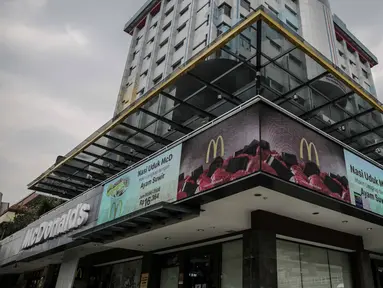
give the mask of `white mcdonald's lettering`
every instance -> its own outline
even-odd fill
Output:
[[[315,154],[315,158],[317,166],[319,167],[320,165],[318,152],[314,143],[312,142],[308,143],[308,141],[304,138],[302,138],[300,144],[300,158],[303,159],[304,159],[304,147],[306,147],[308,154],[308,160],[311,161],[312,161],[312,152],[316,153]]]
[[[71,230],[76,229],[83,225],[87,222],[89,214],[90,208],[90,204],[79,203],[75,208],[71,209],[66,213],[50,221],[43,222],[37,227],[32,228],[28,229],[25,235],[22,245],[22,249],[26,249],[32,246],[43,242],[47,240],[68,232]]]
[[[218,148],[218,144],[221,144],[221,157],[225,156],[224,155],[224,140],[222,136],[218,136],[216,140],[212,139],[209,143],[206,155],[206,163],[209,163],[210,157],[211,146],[212,148],[213,146],[213,159],[217,157]]]

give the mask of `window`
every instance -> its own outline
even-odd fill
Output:
[[[285,3],[285,8],[292,14],[295,16],[297,16],[297,12],[295,11],[294,10],[294,9],[289,6],[286,4]]]
[[[151,57],[151,53],[148,53],[145,57],[144,59],[150,59]]]
[[[146,43],[149,44],[150,44],[154,42],[154,37],[153,37]]]
[[[240,3],[241,7],[242,7],[248,11],[250,11],[250,6],[251,6],[249,1],[245,0],[241,0]]]
[[[167,23],[162,29],[164,32],[171,26],[171,21]]]
[[[189,9],[190,3],[189,5],[185,7],[185,8],[180,11],[180,16],[184,15]]]
[[[368,76],[368,72],[364,69],[362,67],[362,72],[363,76],[367,79],[370,78]]]
[[[133,83],[134,82],[128,82],[126,85],[126,87],[130,87]]]
[[[165,16],[166,16],[170,15],[173,11],[174,10],[174,6],[173,6],[165,12]]]
[[[146,77],[148,73],[148,70],[146,70],[142,73],[141,73],[140,77]]]
[[[133,66],[129,68],[129,77],[131,75],[134,70],[135,70],[136,66]]]
[[[301,60],[294,56],[295,55],[290,54],[289,57],[290,62],[291,62],[298,66],[301,66],[302,64]]]
[[[352,78],[357,81],[360,79],[354,74],[352,74]]]
[[[185,39],[184,39],[181,41],[176,45],[175,46],[175,51],[177,51],[184,45]]]
[[[297,27],[287,19],[286,18],[286,23],[295,31],[297,32],[298,31],[298,27]]]
[[[150,29],[154,29],[158,26],[158,22],[154,23],[150,28]]]
[[[356,63],[351,60],[349,60],[349,61],[352,66],[356,66]]]
[[[342,65],[341,64],[341,68],[345,71],[346,71],[346,66]]]
[[[265,3],[270,11],[272,11],[277,17],[279,14],[279,12],[274,8],[270,5],[266,3]]]
[[[176,31],[181,32],[186,26],[187,21],[185,22],[180,26],[176,29],[178,30]]]
[[[162,41],[159,45],[160,49],[161,48],[167,44],[169,39],[170,38],[166,38],[166,39]]]
[[[156,63],[158,66],[162,64],[165,60],[166,56],[165,55],[163,56],[159,59],[156,61]]]
[[[246,37],[241,34],[240,35],[240,43],[241,47],[242,47],[246,50],[251,51],[251,41],[250,39]]]
[[[134,60],[136,56],[139,52],[140,51],[134,51],[132,56],[132,60]]]
[[[145,88],[142,88],[137,94],[138,97],[141,97],[145,92]]]
[[[218,36],[224,33],[230,29],[231,27],[231,26],[225,23],[220,24],[217,28],[218,29],[217,34]]]
[[[137,37],[136,42],[136,47],[139,43],[141,38],[142,38],[142,34],[141,36]]]
[[[225,3],[221,4],[218,8],[218,10],[221,16],[223,14],[229,17],[231,17],[231,11],[232,7]]]
[[[338,51],[339,55],[344,58],[345,55],[343,51],[339,50]]]
[[[234,287],[239,288],[243,287],[242,281],[243,261],[243,240],[238,240],[236,241],[228,242],[222,244],[222,252],[221,283],[221,288],[230,288]]]
[[[182,62],[183,58],[180,59],[172,65],[172,69],[175,70]]]
[[[371,93],[371,86],[366,82],[364,82],[365,89],[369,92]]]
[[[160,75],[153,79],[153,85],[154,85],[158,84],[161,80],[163,76],[162,72]]]
[[[277,240],[277,276],[279,288],[288,288],[295,287],[304,288],[309,287],[332,288],[341,287],[348,288],[352,288],[353,284],[351,274],[350,259],[347,253],[341,252],[299,244],[281,240]]]
[[[197,49],[203,45],[206,46],[207,40],[207,36],[207,35],[204,36],[206,36],[205,38],[206,39],[202,41],[193,47],[193,51]]]
[[[269,41],[271,46],[280,52],[282,48],[281,46],[271,39],[267,37],[267,38]]]

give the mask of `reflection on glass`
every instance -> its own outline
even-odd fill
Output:
[[[351,272],[349,255],[348,254],[335,251],[328,251],[330,267],[332,286],[332,288],[352,288],[352,279]]]
[[[110,284],[108,288],[138,288],[140,283],[141,267],[141,260],[130,262],[125,263],[117,264],[113,266]]]
[[[178,288],[178,284],[179,268],[177,265],[176,267],[164,268],[161,272],[161,279],[160,288]]]
[[[352,280],[349,257],[348,253],[339,252],[290,242],[277,240],[277,261],[278,283],[278,288],[352,288]]]
[[[289,242],[281,241],[277,241],[277,262],[278,284],[278,288],[302,288],[301,272],[300,268],[299,251],[299,244]]]
[[[222,244],[222,271],[221,284],[221,288],[242,288],[242,274],[243,258],[242,239],[237,241],[230,242]]]
[[[318,288],[331,288],[329,267],[328,264],[327,251],[324,249],[303,245],[300,246],[301,256],[301,267],[302,279],[303,287]]]

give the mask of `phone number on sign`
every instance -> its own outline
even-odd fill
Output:
[[[147,193],[146,193],[140,197],[140,201],[139,205],[143,207],[145,207],[149,206],[159,198],[160,187],[157,187],[151,191]]]

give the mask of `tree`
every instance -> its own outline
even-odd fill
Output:
[[[1,240],[7,237],[24,228],[41,217],[43,215],[61,204],[65,201],[58,199],[44,196],[40,196],[29,203],[28,207],[24,207],[19,210],[16,214],[12,222],[6,222],[0,223],[0,240]]]

